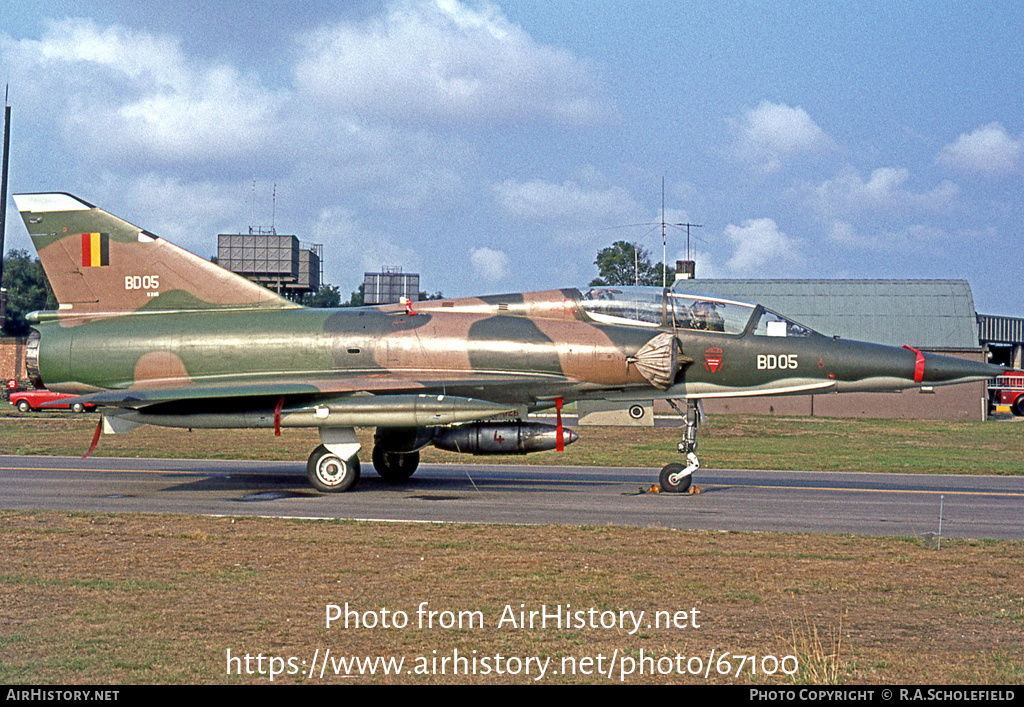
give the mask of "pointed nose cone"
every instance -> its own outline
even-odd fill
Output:
[[[990,379],[1000,375],[1005,371],[1002,367],[987,363],[931,353],[923,353],[923,369],[922,384],[945,384],[960,383]]]
[[[898,348],[861,342],[836,341],[837,349],[843,355],[835,357],[838,362],[835,367],[836,390],[843,392],[896,390],[915,387],[962,383],[991,379],[1006,371],[1001,366],[944,355],[922,352],[909,347]]]

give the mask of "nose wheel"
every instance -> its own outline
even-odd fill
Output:
[[[692,474],[700,468],[700,462],[696,455],[697,441],[697,432],[702,422],[704,415],[701,401],[687,399],[685,412],[673,400],[668,399],[669,404],[680,414],[684,421],[684,428],[683,437],[677,446],[678,452],[686,454],[686,464],[676,463],[667,464],[661,471],[659,477],[659,485],[663,491],[673,493],[685,493],[690,491],[692,483]]]
[[[692,475],[699,467],[699,461],[694,453],[690,452],[687,456],[687,465],[676,463],[670,463],[661,470],[659,478],[659,483],[662,490],[671,493],[685,493],[690,490],[692,482]]]

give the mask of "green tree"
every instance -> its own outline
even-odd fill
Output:
[[[330,285],[323,285],[314,293],[308,293],[303,296],[300,303],[304,306],[318,308],[331,308],[340,306],[340,292],[338,286]]]
[[[364,305],[364,297],[365,283],[359,285],[357,291],[351,293],[350,300],[346,303],[341,304],[342,307],[359,307]]]
[[[30,324],[25,320],[25,315],[32,311],[55,308],[56,303],[39,259],[33,259],[27,250],[11,250],[3,257],[3,274],[2,287],[7,289],[7,297],[6,320],[2,322],[4,335],[26,337],[30,330]]]
[[[662,264],[651,264],[649,252],[636,244],[618,240],[613,245],[599,250],[594,264],[598,267],[599,277],[590,282],[590,286],[631,285],[662,286],[663,282]]]

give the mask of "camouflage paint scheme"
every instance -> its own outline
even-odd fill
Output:
[[[374,466],[384,475],[407,478],[425,444],[451,445],[463,452],[487,453],[479,439],[493,434],[494,443],[515,436],[521,452],[552,448],[575,439],[575,433],[519,421],[527,412],[585,399],[632,401],[735,396],[836,391],[887,390],[989,378],[1001,372],[998,367],[909,350],[828,338],[757,306],[651,288],[568,289],[362,308],[306,309],[69,194],[51,193],[14,196],[60,305],[59,311],[34,313],[31,370],[51,390],[79,394],[81,401],[102,407],[105,432],[119,432],[143,423],[184,427],[319,427],[324,444],[309,458],[310,480],[321,490],[346,490],[359,476],[354,426],[377,426]]]

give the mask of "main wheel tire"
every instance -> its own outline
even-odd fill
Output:
[[[357,482],[360,476],[360,467],[358,457],[354,456],[347,460],[343,459],[329,450],[321,444],[311,455],[307,463],[307,477],[313,487],[322,492],[327,493],[345,492],[352,488]]]
[[[404,453],[386,452],[378,445],[373,447],[372,458],[374,468],[381,477],[389,481],[404,481],[411,477],[418,467],[420,456],[419,452]]]
[[[75,403],[71,405],[71,410],[75,413],[82,413],[86,410],[84,404],[80,403]]]
[[[27,400],[22,399],[17,404],[17,409],[22,413],[26,413],[30,411],[31,407]]]
[[[684,493],[688,491],[692,482],[692,474],[688,474],[676,483],[673,483],[671,477],[676,474],[685,469],[684,465],[677,463],[670,463],[661,470],[659,478],[659,482],[663,491],[674,493]]]
[[[1024,393],[1016,398],[1012,407],[1013,413],[1018,416],[1024,416]]]

